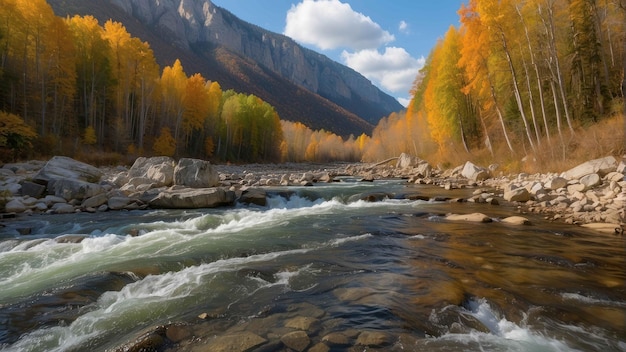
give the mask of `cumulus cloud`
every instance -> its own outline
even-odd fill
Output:
[[[409,25],[406,21],[402,20],[399,24],[398,26],[398,30],[403,33],[409,33]]]
[[[338,0],[305,0],[291,7],[287,14],[284,34],[300,42],[316,46],[323,50],[346,48],[353,50],[360,50],[377,48],[394,40],[394,36],[383,29],[369,17],[353,10],[349,4],[343,3]]]
[[[379,84],[384,88],[392,92],[401,93],[407,93],[411,88],[412,84],[420,69],[424,66],[425,60],[423,57],[417,59],[412,57],[405,49],[396,47],[386,47],[384,53],[381,53],[375,49],[362,50],[354,53],[343,51],[341,55],[346,65],[362,74],[369,79]]]

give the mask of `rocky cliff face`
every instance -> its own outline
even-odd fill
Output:
[[[208,0],[109,0],[127,14],[136,18],[146,25],[158,31],[181,49],[189,49],[199,45],[209,44],[224,47],[235,53],[252,60],[297,85],[330,100],[373,124],[377,123],[380,118],[394,112],[402,110],[402,106],[394,99],[373,86],[370,81],[355,71],[311,50],[304,48],[288,37],[268,31],[239,19],[227,11],[214,5]]]

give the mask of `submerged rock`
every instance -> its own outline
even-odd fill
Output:
[[[481,213],[473,213],[469,214],[449,214],[445,216],[446,220],[455,221],[463,221],[476,222],[480,222],[484,223],[493,221],[492,220],[492,219],[486,215]]]
[[[251,332],[241,332],[232,334],[219,336],[213,339],[208,341],[203,345],[196,346],[191,350],[194,352],[203,352],[207,351],[218,352],[243,352],[250,351],[259,346],[264,344],[268,341],[264,338]]]

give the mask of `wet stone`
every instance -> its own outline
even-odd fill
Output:
[[[304,351],[311,341],[308,335],[303,331],[293,331],[282,336],[281,341],[289,348],[299,352]]]

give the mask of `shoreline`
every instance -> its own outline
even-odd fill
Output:
[[[517,206],[521,213],[539,214],[548,220],[594,228],[600,232],[622,234],[626,226],[626,155],[619,160],[611,156],[589,161],[562,173],[501,175],[495,166],[485,168],[468,162],[453,169],[443,170],[434,169],[426,162],[408,154],[377,163],[300,163],[231,165],[227,164],[211,164],[206,161],[183,158],[177,162],[167,157],[138,158],[132,167],[94,167],[66,157],[55,157],[46,162],[33,161],[3,165],[0,169],[0,191],[5,201],[5,209],[0,214],[0,219],[36,214],[51,214],[146,209],[198,208],[233,205],[237,202],[261,204],[265,195],[264,188],[280,186],[308,186],[324,182],[333,182],[339,176],[355,177],[365,182],[388,178],[405,179],[408,184],[439,186],[443,192],[461,188],[474,189],[471,197],[454,201],[499,204],[503,202]]]

